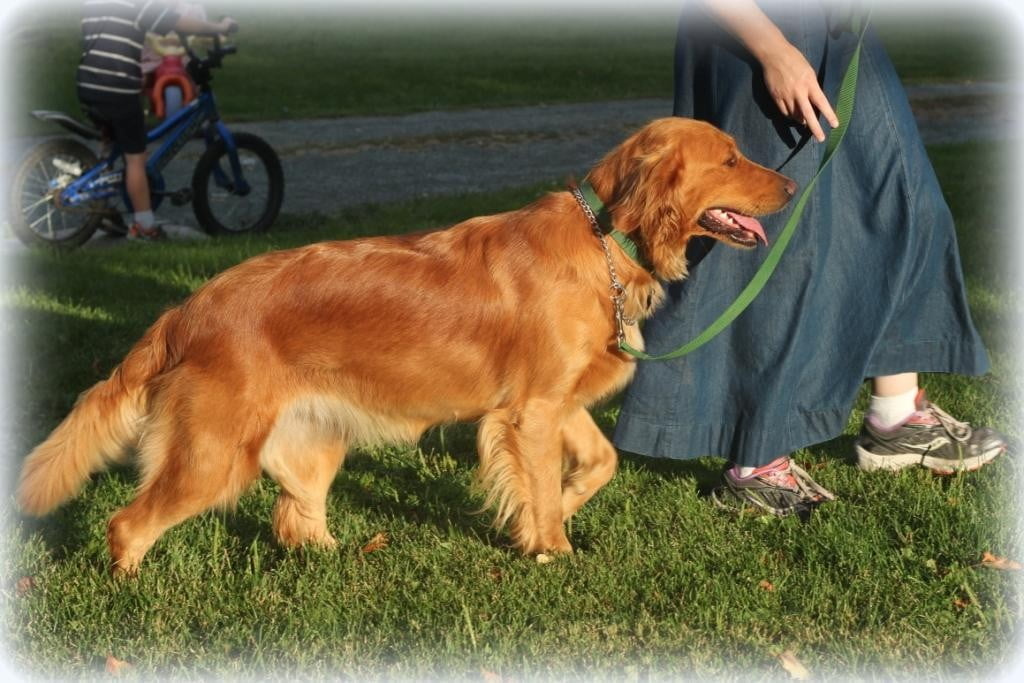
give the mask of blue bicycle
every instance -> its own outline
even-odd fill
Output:
[[[147,159],[147,171],[154,209],[167,197],[176,206],[191,202],[198,224],[209,234],[231,234],[265,231],[274,223],[282,203],[285,184],[279,158],[265,141],[254,135],[229,131],[218,114],[211,86],[212,69],[220,67],[224,56],[237,52],[235,47],[222,45],[219,36],[213,36],[213,45],[205,58],[200,58],[189,48],[188,72],[198,88],[198,97],[148,133],[148,142],[161,144]],[[82,142],[67,137],[45,141],[27,153],[15,172],[10,205],[12,230],[24,244],[73,248],[87,241],[98,228],[117,233],[127,232],[122,213],[132,210],[124,185],[123,157],[115,143],[102,161]],[[168,191],[161,171],[191,139],[202,138],[206,148],[194,167],[190,186]],[[53,111],[33,111],[33,117],[53,122],[88,140],[106,140],[104,133],[66,114]]]

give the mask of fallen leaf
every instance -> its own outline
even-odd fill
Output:
[[[108,654],[106,660],[105,669],[107,673],[116,676],[126,672],[132,666],[128,662],[117,659],[112,655]]]
[[[16,584],[15,590],[18,597],[22,597],[31,591],[35,586],[35,582],[34,577],[26,576],[19,579]]]
[[[545,564],[550,563],[553,559],[553,557],[543,553],[539,553],[535,559],[538,564]]]
[[[790,649],[778,655],[781,666],[790,674],[791,678],[798,680],[806,680],[810,678],[810,673],[798,659]]]
[[[388,536],[386,532],[380,532],[370,539],[361,549],[361,553],[370,553],[387,547],[389,542]]]
[[[770,582],[766,580],[761,580],[758,585],[761,588],[766,591],[771,592],[775,590],[775,586]]]
[[[970,605],[970,601],[959,597],[958,597],[953,600],[953,605],[959,609],[964,609]]]
[[[1024,565],[1012,560],[994,555],[986,550],[983,554],[981,565],[987,567],[1000,570],[1019,570],[1024,569]]]
[[[501,581],[503,577],[502,571],[497,567],[492,567],[488,573],[491,578],[495,581]]]

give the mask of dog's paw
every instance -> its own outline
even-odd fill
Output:
[[[338,546],[338,541],[329,533],[309,541],[312,546],[322,550],[335,550]]]
[[[545,551],[536,553],[534,557],[536,562],[539,564],[546,564],[552,562],[560,555],[567,555],[575,553],[573,547],[566,541],[564,545],[560,545],[559,547],[546,549]]]
[[[139,574],[139,567],[137,564],[133,565],[122,565],[117,563],[111,564],[110,571],[111,577],[115,580],[121,581],[138,579]]]

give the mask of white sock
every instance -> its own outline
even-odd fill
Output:
[[[134,212],[134,221],[140,225],[144,229],[150,229],[154,226],[155,220],[153,212],[151,211]]]
[[[906,392],[898,395],[883,397],[871,395],[868,414],[876,425],[884,429],[889,429],[901,423],[917,410],[916,399],[919,390],[916,386]]]

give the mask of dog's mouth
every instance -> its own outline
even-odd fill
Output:
[[[704,212],[697,221],[698,225],[710,232],[715,236],[728,240],[740,246],[750,248],[755,247],[758,241],[767,246],[768,241],[761,223],[755,218],[730,209],[720,208],[712,208]]]

